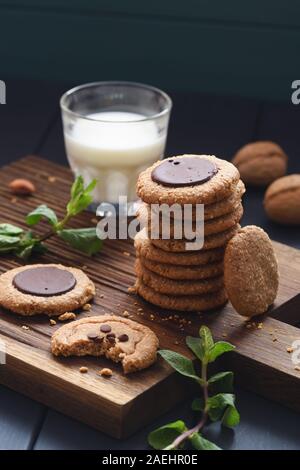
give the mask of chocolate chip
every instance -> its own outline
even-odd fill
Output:
[[[118,339],[120,342],[125,342],[129,340],[129,338],[127,334],[123,334],[119,336]]]
[[[106,324],[104,324],[100,326],[100,331],[104,333],[109,333],[111,330],[111,326]]]
[[[117,336],[113,333],[110,333],[105,336],[109,339],[113,339]]]
[[[98,334],[94,332],[91,332],[87,334],[88,339],[92,340],[96,341],[94,340],[99,340],[100,338]]]

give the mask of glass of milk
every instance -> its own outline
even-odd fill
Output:
[[[82,175],[86,185],[94,178],[98,181],[94,194],[94,208],[100,203],[109,203],[118,206],[120,196],[127,196],[128,205],[136,203],[136,182],[139,173],[163,156],[167,137],[168,125],[172,102],[169,96],[159,89],[138,83],[126,82],[97,82],[76,87],[66,92],[61,99],[61,105],[66,152],[71,167],[75,176]]]

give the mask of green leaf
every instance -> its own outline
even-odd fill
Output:
[[[220,342],[215,343],[209,353],[209,362],[214,362],[218,357],[227,352],[229,352],[235,349],[235,346],[227,342],[223,341],[218,341]]]
[[[186,426],[184,422],[180,420],[173,422],[159,428],[151,432],[148,436],[148,442],[150,446],[157,450],[163,449],[170,445],[177,437],[187,430]]]
[[[50,208],[45,205],[40,205],[26,216],[26,223],[31,226],[35,225],[43,218],[44,218],[53,226],[54,226],[58,223],[57,217],[54,211]]]
[[[58,236],[74,248],[87,254],[90,256],[100,251],[102,247],[102,241],[97,236],[95,227],[90,228],[74,229],[67,229],[61,230],[57,232]]]
[[[199,381],[199,377],[196,374],[192,361],[184,356],[180,354],[170,350],[160,350],[159,353],[166,361],[170,366],[182,375],[192,378],[195,380]]]
[[[234,406],[234,402],[235,398],[233,394],[224,393],[220,393],[218,394],[208,398],[207,404],[208,406],[208,412],[209,416],[212,421],[216,421],[221,419],[227,406]]]
[[[205,353],[204,352],[202,344],[202,340],[199,338],[194,337],[190,336],[187,336],[186,339],[186,343],[189,348],[190,348],[197,358],[201,361],[203,361]]]
[[[240,423],[240,415],[238,411],[235,406],[228,406],[223,416],[222,421],[222,425],[226,427],[232,428],[236,426]]]
[[[206,326],[204,325],[200,327],[199,335],[202,341],[202,346],[205,354],[209,352],[212,348],[214,346],[214,342],[209,328]]]
[[[16,236],[21,234],[23,233],[23,229],[19,227],[6,223],[2,223],[4,224],[0,224],[0,235]]]
[[[74,182],[71,189],[71,198],[67,206],[67,212],[68,216],[74,216],[78,214],[84,210],[89,206],[93,199],[90,193],[91,193],[97,184],[97,180],[92,180],[85,189],[83,179],[80,175]]]
[[[212,442],[204,438],[198,433],[194,433],[190,438],[190,441],[193,447],[198,450],[220,450],[222,449]]]
[[[2,235],[0,235],[0,251],[3,253],[11,251],[20,243],[20,237],[16,236]]]
[[[193,411],[204,411],[204,402],[203,398],[197,398],[193,400],[191,407]]]
[[[221,372],[214,375],[208,380],[208,383],[210,387],[210,389],[214,390],[215,392],[230,393],[233,391],[233,379],[234,375],[233,372],[229,371],[230,372]]]

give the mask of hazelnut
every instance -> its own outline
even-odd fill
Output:
[[[300,174],[295,174],[291,175],[285,176],[277,180],[270,185],[267,190],[264,197],[264,208],[269,218],[278,223],[289,225],[300,225]]]
[[[286,174],[287,164],[287,156],[281,147],[276,143],[269,141],[260,141],[256,142],[250,143],[242,147],[235,155],[232,160],[232,162],[238,169],[242,179],[245,184],[259,186],[266,186]]]
[[[11,190],[13,194],[27,196],[33,194],[36,190],[34,184],[30,181],[26,179],[24,179],[18,178],[20,179],[15,179],[10,182],[8,186]]]

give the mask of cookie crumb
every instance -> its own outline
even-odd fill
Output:
[[[263,323],[258,323],[257,328],[258,329],[263,329]]]
[[[273,342],[277,342],[278,341],[276,337],[275,336],[272,340]]]
[[[63,321],[61,322],[74,320],[76,319],[76,315],[72,312],[67,312],[63,314],[62,314],[58,317],[59,321]]]
[[[100,294],[99,298],[100,296],[100,298],[104,298],[104,294]]]
[[[82,307],[84,311],[90,311],[92,307],[91,304],[87,303],[88,304],[83,305],[83,307]]]
[[[289,354],[293,352],[295,350],[291,347],[288,347],[286,350]]]
[[[135,286],[130,286],[132,287],[128,287],[128,293],[133,294],[137,293],[136,292],[136,290]],[[136,302],[135,305],[137,304]]]
[[[125,318],[129,317],[129,312],[126,310],[123,311],[123,315]]]
[[[16,204],[18,201],[19,200],[15,197],[14,196],[11,200],[12,205],[13,204]]]
[[[87,373],[88,371],[88,367],[83,366],[79,368],[80,373]]]
[[[26,330],[30,330],[29,326],[25,325],[22,325],[22,329]]]
[[[93,218],[89,221],[92,221],[90,222],[97,225],[98,223],[98,219],[94,217],[95,218]]]
[[[223,333],[222,336],[222,337],[226,338],[228,336],[227,333]]]
[[[293,368],[297,371],[300,371],[300,366],[297,365]]]
[[[179,341],[175,340],[177,341],[174,341],[175,346],[176,345],[179,345]]]
[[[125,251],[123,253],[124,256],[128,257],[132,256],[131,255],[129,252]]]
[[[112,370],[108,368],[104,368],[99,371],[99,375],[106,377],[111,377],[112,375]]]
[[[53,183],[57,182],[56,181],[56,177],[54,176],[49,176],[48,178],[48,182]]]
[[[57,323],[54,319],[50,319],[50,325],[53,326],[57,324]]]

